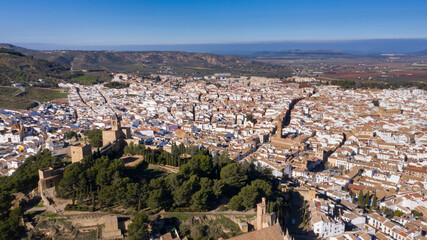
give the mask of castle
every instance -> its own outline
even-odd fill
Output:
[[[102,136],[103,146],[114,143],[118,140],[122,146],[126,140],[127,139],[131,139],[131,132],[130,127],[122,127],[121,124],[121,118],[117,116],[114,116],[111,121],[111,128],[106,130],[102,130]]]
[[[102,141],[103,145],[101,149],[101,153],[107,150],[112,149],[117,150],[131,142],[138,143],[138,139],[131,139],[131,131],[130,127],[121,127],[121,117],[114,116],[111,120],[111,128],[102,131]],[[92,155],[92,149],[90,144],[85,143],[81,143],[76,145],[71,146],[70,150],[72,163],[79,162],[86,156]]]
[[[55,187],[59,183],[62,178],[62,170],[54,170],[54,169],[50,167],[48,168],[39,169],[39,175],[38,190],[43,201],[46,206],[50,205],[52,200],[51,197],[56,196]]]

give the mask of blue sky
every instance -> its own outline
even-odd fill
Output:
[[[202,0],[198,1],[184,0],[165,0],[137,1],[123,0],[119,1],[105,0],[36,0],[0,0],[1,11],[0,18],[0,42],[15,43],[37,43],[87,45],[153,44],[221,43],[236,43],[295,40],[336,40],[359,39],[400,38],[427,38],[427,0],[421,0],[290,0],[271,1],[239,0]]]

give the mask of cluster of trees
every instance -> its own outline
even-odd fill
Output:
[[[9,192],[5,192],[1,191],[0,194],[0,239],[18,239],[24,227],[21,224],[21,220],[23,213],[23,209],[20,207],[15,208],[12,210],[10,210],[11,206],[11,202],[13,198]]]
[[[278,184],[274,179],[269,169],[260,167],[256,168],[254,164],[249,162],[239,164],[234,162],[228,157],[228,153],[212,156],[208,150],[173,145],[172,154],[161,149],[153,150],[146,148],[142,145],[129,145],[124,152],[143,155],[145,161],[130,169],[124,167],[122,160],[117,159],[113,160],[105,156],[97,159],[86,157],[79,163],[73,163],[65,169],[63,178],[59,184],[57,191],[60,197],[77,199],[78,203],[87,202],[94,204],[96,198],[100,208],[118,205],[138,210],[148,206],[155,211],[163,209],[174,211],[206,211],[218,207],[220,203],[231,199],[229,208],[238,210],[254,208],[263,196],[269,200],[268,210],[280,212],[283,206]],[[148,161],[154,164],[163,163],[170,163],[178,166],[180,162],[173,159],[180,159],[179,155],[189,152],[193,154],[190,160],[186,163],[181,162],[179,173],[153,178],[149,182],[145,173]]]
[[[393,89],[404,88],[417,87],[417,88],[426,90],[427,89],[427,85],[425,83],[421,83],[409,81],[400,81],[368,82],[359,81],[345,80],[334,80],[329,83],[331,84],[340,86],[345,89],[357,89],[355,88],[371,89],[375,88],[380,89]]]
[[[380,209],[382,213],[386,215],[387,218],[391,219],[395,216],[402,217],[405,213],[399,210],[397,210],[393,211],[392,209],[385,207],[383,207]],[[411,212],[415,217],[419,217],[423,215],[415,210],[412,210]]]
[[[38,169],[49,167],[58,168],[63,167],[63,163],[56,157],[52,157],[50,151],[44,150],[35,155],[28,157],[23,164],[19,166],[17,170],[10,176],[0,178],[0,239],[18,239],[23,230],[23,226],[21,224],[21,220],[23,213],[22,207],[17,207],[11,210],[11,202],[13,199],[12,193],[23,192],[29,192],[37,186],[38,180]]]
[[[89,142],[91,145],[91,146],[95,148],[103,146],[102,145],[102,131],[98,129],[93,129],[91,130],[86,130],[84,131],[84,135],[88,138]]]
[[[0,48],[0,53],[4,53],[12,55],[20,56],[24,56],[24,55],[17,51],[15,51],[11,49],[4,48]]]
[[[345,89],[355,89],[356,87],[356,81],[346,80],[334,80],[330,82],[331,85],[335,85],[340,86]],[[329,82],[328,83],[329,85]]]
[[[69,139],[76,138],[77,139],[81,137],[80,134],[79,134],[74,131],[71,131],[67,132],[65,135],[64,133],[64,137],[65,139]]]
[[[251,122],[254,124],[258,123],[257,122],[257,120],[253,117],[254,116],[250,113],[246,115],[246,120],[247,120]]]
[[[365,209],[366,211],[375,210],[379,210],[388,218],[391,219],[395,216],[401,217],[404,213],[402,211],[398,210],[393,211],[392,209],[386,207],[382,207],[380,210],[377,202],[377,197],[375,192],[373,195],[369,195],[369,192],[365,194],[364,195],[362,191],[360,191],[357,197],[357,201],[356,199],[354,199],[358,206],[361,208]],[[414,216],[418,216],[419,213],[415,211],[411,212]]]
[[[12,81],[28,86],[30,85],[40,87],[56,87],[60,79],[65,79],[69,73],[69,68],[65,66],[45,60],[35,58],[31,56],[26,56],[16,51],[4,48],[0,48],[0,85],[10,85]],[[39,82],[38,79],[44,79],[43,83]]]
[[[38,183],[38,170],[42,168],[51,167],[57,169],[63,167],[64,163],[59,159],[55,157],[51,156],[51,152],[48,150],[43,150],[36,154],[27,158],[23,164],[19,166],[17,170],[10,176],[0,178],[0,191],[3,192],[17,193],[18,192],[26,192],[30,191],[36,187]]]
[[[160,148],[158,149],[154,149],[146,148],[146,146],[142,144],[135,144],[131,143],[125,147],[123,151],[125,155],[141,155],[145,161],[151,164],[163,164],[173,166],[180,166],[184,164],[188,161],[188,157],[195,156],[201,151],[206,151],[208,150],[199,149],[195,146],[185,147],[185,144],[175,145],[177,144],[172,142],[171,153],[167,152]]]
[[[192,158],[181,165],[178,173],[154,178],[147,173],[148,162],[144,161],[131,168],[125,168],[122,159],[112,159],[107,156],[103,156],[95,159],[87,156],[81,162],[73,163],[66,167],[62,179],[56,189],[59,197],[73,199],[73,206],[87,206],[81,210],[100,209],[112,206],[120,206],[138,211],[149,206],[153,210],[164,209],[174,211],[206,211],[217,207],[231,198],[229,208],[238,210],[254,208],[263,196],[269,200],[268,210],[278,212],[280,216],[283,206],[279,188],[270,171],[264,168],[256,168],[254,164],[249,162],[238,164],[231,160],[226,152],[221,155],[212,156],[208,150],[195,147],[188,147],[173,145],[172,154],[161,149],[157,150],[150,150],[141,145],[129,146],[129,152],[146,154],[148,159],[153,157],[153,164],[166,162],[170,157],[172,164],[174,158],[180,159],[182,154],[188,154]],[[64,167],[64,163],[57,158],[51,156],[50,151],[44,150],[35,155],[30,157],[9,177],[2,177],[0,183],[0,239],[15,239],[21,230],[20,222],[23,212],[20,207],[10,211],[10,206],[12,198],[11,193],[20,192],[28,192],[37,186],[39,169],[47,167],[60,168]],[[135,231],[144,231],[147,222],[145,217],[140,215],[134,225]],[[135,237],[141,235],[137,233]]]
[[[59,197],[68,198],[73,198],[73,205],[76,204],[75,200],[77,200],[77,205],[88,204],[92,204],[92,209],[107,207],[115,205],[120,205],[127,208],[132,207],[135,209],[141,208],[146,187],[142,184],[138,175],[142,175],[145,169],[147,164],[143,162],[133,168],[128,170],[124,168],[123,160],[117,159],[111,159],[107,156],[103,156],[97,159],[87,156],[81,162],[73,163],[66,168],[62,179],[57,187],[57,193]]]
[[[186,236],[192,239],[227,239],[237,235],[241,233],[239,226],[227,217],[223,217],[213,220],[209,220],[198,223],[181,223],[179,226],[179,231],[181,236]]]
[[[357,198],[357,203],[359,207],[364,209],[367,210],[371,209],[374,210],[378,209],[377,199],[376,192],[372,197],[372,202],[371,200],[371,196],[368,191],[366,194],[363,194],[362,190],[360,190],[360,191]]]
[[[382,207],[381,210],[382,213],[385,214],[386,217],[390,219],[391,219],[395,216],[395,212],[391,209],[386,207]]]
[[[278,211],[282,208],[280,192],[278,186],[269,170],[261,167],[257,169],[253,163],[247,162],[241,164],[233,162],[226,153],[212,157],[209,153],[205,152],[192,157],[189,162],[181,166],[178,173],[169,175],[169,176],[151,180],[149,186],[150,193],[148,199],[148,205],[153,209],[167,209],[177,211],[206,211],[215,208],[224,200],[231,199],[229,203],[229,207],[236,210],[249,209],[255,207],[262,197],[268,197],[270,211]],[[172,199],[168,197],[172,195]]]
[[[133,221],[129,226],[128,231],[128,239],[131,240],[148,240],[149,238],[148,225],[148,218],[146,214],[142,212],[135,214]]]
[[[129,84],[118,82],[111,82],[104,84],[105,87],[119,89],[125,88],[129,87]]]
[[[246,209],[246,210],[250,209],[254,207],[256,203],[258,203],[260,198],[264,196],[271,199],[273,193],[271,185],[267,181],[259,179],[255,179],[257,180],[252,181],[250,185],[243,187],[238,194],[232,197],[228,205],[230,209],[235,210],[242,210],[242,208]]]

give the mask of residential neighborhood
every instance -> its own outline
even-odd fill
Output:
[[[283,188],[312,189],[314,193],[305,198],[307,213],[307,225],[317,237],[327,239],[425,239],[427,227],[427,161],[427,99],[424,91],[417,89],[382,90],[372,89],[343,90],[333,85],[305,86],[295,83],[266,78],[235,78],[228,74],[217,74],[205,81],[199,81],[166,75],[161,76],[156,80],[142,78],[126,74],[116,74],[113,80],[126,87],[120,88],[109,88],[101,84],[89,86],[77,84],[60,84],[61,88],[68,93],[68,99],[45,103],[26,111],[0,110],[0,143],[1,175],[10,176],[26,158],[42,149],[48,149],[58,156],[72,156],[74,162],[98,150],[90,145],[75,147],[72,142],[77,139],[64,138],[67,133],[74,132],[85,140],[85,130],[98,129],[103,130],[103,146],[111,144],[121,136],[129,143],[141,144],[170,151],[172,144],[194,145],[208,150],[213,154],[228,154],[231,159],[237,162],[253,161],[255,165],[269,168],[275,177],[281,179]],[[361,193],[368,201],[361,207],[358,197]],[[81,149],[80,156],[70,149]]]

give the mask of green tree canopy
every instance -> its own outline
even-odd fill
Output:
[[[377,201],[377,197],[375,192],[374,195],[372,199],[372,203],[371,206],[373,210],[374,208],[374,210],[378,208]]]
[[[212,203],[212,195],[213,195],[211,191],[207,191],[203,189],[194,194],[191,199],[191,208],[197,211],[205,211],[209,209]]]
[[[242,200],[242,206],[246,208],[247,210],[252,208],[256,205],[260,198],[260,194],[258,191],[257,187],[253,186],[254,185],[250,185],[242,188],[239,194],[239,195]]]
[[[264,180],[258,179],[255,180],[251,182],[251,186],[254,186],[257,190],[261,196],[263,196],[267,198],[271,198],[273,194],[273,192],[271,184],[270,184]]]
[[[193,176],[188,180],[186,181],[174,191],[172,192],[174,201],[176,207],[188,206],[190,202],[192,194],[197,191],[198,186],[197,181],[198,183],[198,179],[197,176]]]
[[[242,198],[238,195],[234,195],[231,199],[228,204],[228,207],[229,209],[238,211],[242,209]]]
[[[365,206],[365,200],[362,190],[359,191],[358,199],[358,203],[359,207],[364,208]]]
[[[89,144],[90,142],[91,146],[95,148],[103,146],[102,145],[102,131],[98,129],[93,129],[91,130],[87,130],[84,132],[85,136],[89,139]]]
[[[229,190],[229,194],[234,195],[239,189],[245,185],[247,178],[247,177],[244,171],[238,163],[231,163],[221,169],[220,176],[221,178],[228,187],[230,191]]]
[[[135,215],[133,221],[129,226],[128,231],[128,238],[131,240],[148,240],[149,238],[148,225],[148,218],[145,213],[142,212]]]

